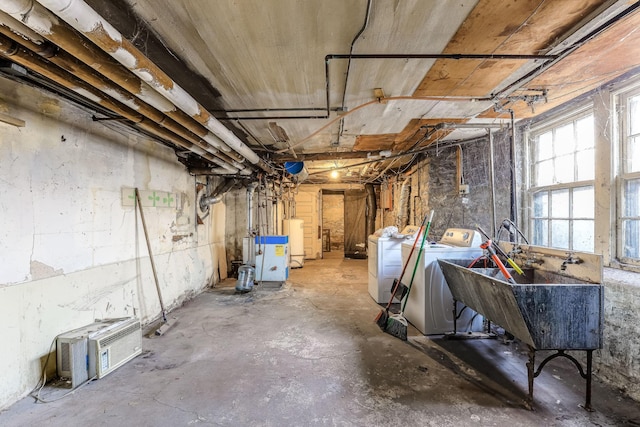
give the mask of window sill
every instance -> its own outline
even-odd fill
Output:
[[[631,271],[618,269],[618,268],[605,267],[603,271],[603,280],[605,284],[623,285],[635,287],[640,289],[640,272]]]

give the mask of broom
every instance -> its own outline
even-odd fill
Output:
[[[392,335],[405,341],[407,340],[407,332],[408,324],[406,319],[403,314],[406,307],[412,286],[424,247],[424,244],[430,228],[434,212],[435,211],[431,210],[429,219],[421,243],[416,262],[408,288],[408,290],[400,313],[390,316],[387,321],[384,331]]]
[[[140,215],[143,227],[146,242],[149,256],[157,292],[161,309],[162,319],[163,319],[162,324],[155,332],[156,335],[160,336],[164,334],[172,325],[168,323],[165,306],[163,300],[160,286],[156,270],[148,233],[142,205],[138,188],[134,189],[136,207],[137,206],[140,210]]]
[[[425,215],[419,229],[409,254],[407,260],[404,265],[401,273],[398,279],[394,279],[392,287],[391,296],[389,301],[385,308],[380,311],[374,320],[380,328],[384,331],[386,327],[389,316],[389,309],[400,287],[407,288],[401,284],[402,279],[405,273],[411,257],[415,249],[418,239],[420,232],[424,230],[424,227],[427,221],[428,215]],[[401,293],[406,294],[406,291]]]

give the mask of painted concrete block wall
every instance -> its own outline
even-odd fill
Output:
[[[2,221],[0,232],[0,313],[4,314],[0,327],[0,366],[4,367],[0,387],[0,409],[29,393],[38,382],[44,362],[58,334],[105,317],[138,316],[145,324],[159,317],[160,309],[141,223],[132,206],[122,206],[121,193],[123,188],[138,187],[143,190],[158,190],[177,194],[177,205],[172,208],[146,207],[145,214],[165,305],[171,308],[198,293],[207,285],[212,274],[212,220],[201,226],[195,226],[195,181],[177,161],[173,151],[141,136],[136,136],[123,129],[111,128],[91,120],[91,113],[38,90],[0,78],[0,112],[26,120],[26,127],[19,128],[0,123],[0,210]],[[49,379],[55,374],[55,352],[47,369]]]

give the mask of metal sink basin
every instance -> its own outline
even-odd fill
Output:
[[[589,283],[559,274],[528,268],[524,269],[525,275],[512,274],[517,284],[508,283],[498,268],[467,268],[446,260],[438,260],[454,298],[501,326],[525,343],[537,350],[553,349],[574,350],[602,349],[603,302],[604,288],[601,284]]]

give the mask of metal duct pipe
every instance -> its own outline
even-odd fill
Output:
[[[224,195],[220,194],[222,195],[210,196],[206,197],[200,200],[201,207],[202,205],[209,206],[215,204],[216,204],[222,201]]]
[[[40,44],[16,34],[6,25],[6,21],[0,20],[0,33],[8,38],[39,55],[47,59],[72,75],[99,90],[109,97],[114,98],[128,106],[140,114],[159,124],[170,131],[192,143],[201,149],[213,155],[219,159],[216,164],[226,169],[225,174],[237,173],[239,169],[244,169],[243,165],[238,165],[234,160],[205,142],[153,107],[128,93],[112,82],[96,74],[92,69],[50,43],[46,41]],[[197,149],[191,151],[198,153],[202,151]],[[43,62],[42,66],[48,65]]]
[[[34,71],[44,76],[70,90],[116,113],[129,120],[139,127],[162,139],[173,143],[191,151],[197,152],[201,157],[226,169],[231,167],[222,161],[198,147],[156,124],[146,119],[135,111],[104,96],[96,89],[70,74],[51,65],[39,56],[20,46],[12,40],[0,35],[0,54],[18,64]]]
[[[196,197],[196,201],[198,210],[198,217],[202,220],[208,216],[210,212],[210,206],[218,203],[222,201],[224,196],[238,181],[235,178],[226,180],[208,195],[205,194],[209,186],[208,184],[199,191]]]
[[[206,176],[215,175],[225,175],[230,173],[220,170],[223,168],[192,168],[188,171],[193,175],[202,175]],[[239,171],[239,175],[248,176],[252,174],[252,171],[248,168]]]
[[[517,185],[518,187],[516,167],[517,168],[516,136],[515,119],[515,114],[512,108],[510,109],[511,133],[510,147],[511,155],[511,219],[514,224],[518,224],[518,202]]]
[[[219,203],[227,192],[236,185],[238,181],[235,179],[227,179],[220,185],[215,189],[213,191],[211,195],[203,197],[200,202],[201,206],[203,205],[207,206],[213,204]]]
[[[203,125],[230,147],[252,163],[257,165],[269,173],[275,173],[272,169],[262,161],[260,157],[206,110],[187,92],[182,88],[131,43],[107,21],[82,0],[40,0],[39,3],[49,9],[86,37],[162,95],[174,105]],[[33,6],[33,0],[11,0],[12,3]],[[22,8],[23,13],[28,11],[31,7],[27,9]]]
[[[0,2],[0,9],[25,25],[30,29],[54,43],[93,69],[135,96],[162,112],[214,147],[225,151],[225,155],[237,162],[242,162],[244,158],[234,152],[216,136],[183,112],[176,109],[173,104],[138,77],[132,76],[130,71],[116,62],[107,54],[86,41],[83,37],[41,5],[31,0],[8,0]]]
[[[258,182],[252,182],[247,187],[247,221],[248,237],[253,233],[253,195],[255,191],[259,184]]]
[[[495,183],[494,146],[494,142],[493,135],[491,129],[487,129],[488,136],[489,154],[489,162],[490,184],[490,202],[491,224],[491,228],[492,236],[496,236],[496,220]]]

